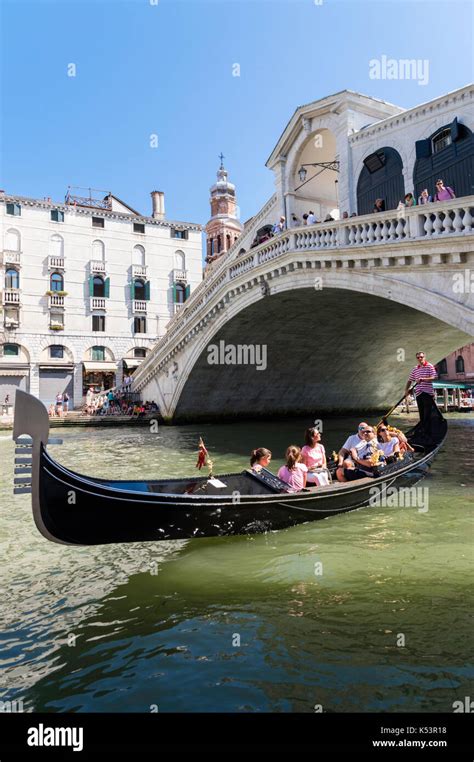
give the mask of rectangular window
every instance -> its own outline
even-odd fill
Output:
[[[188,239],[188,231],[186,230],[180,230],[172,228],[171,231],[171,237],[174,238],[186,240]]]
[[[64,214],[65,213],[60,210],[57,209],[51,210],[51,220],[57,222],[64,222]]]
[[[104,362],[105,360],[105,348],[100,346],[95,346],[97,347],[92,347],[91,354],[91,360],[93,361],[100,362]]]
[[[105,315],[93,315],[92,318],[92,331],[97,332],[105,332]]]
[[[134,318],[134,333],[146,333],[146,317],[141,316],[137,317]]]
[[[20,322],[20,314],[18,308],[13,308],[5,307],[4,320],[4,326],[6,329],[18,327]]]
[[[63,312],[53,313],[52,311],[50,318],[50,325],[52,326],[56,326],[64,328],[64,314]]]
[[[21,208],[20,204],[14,203],[7,203],[6,206],[6,213],[9,215],[17,216],[21,216]]]
[[[63,359],[64,355],[64,347],[61,345],[51,345],[50,348],[50,358],[53,359]]]
[[[140,223],[133,223],[133,232],[138,233],[144,234],[145,232],[145,225]]]
[[[92,217],[92,227],[97,228],[104,228],[104,218],[100,217]]]
[[[19,354],[19,346],[16,344],[4,344],[3,348],[3,352],[4,356],[18,356]]]

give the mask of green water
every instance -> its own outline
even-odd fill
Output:
[[[40,537],[33,523],[28,495],[12,498],[13,445],[6,431],[0,437],[0,459],[2,472],[0,541],[2,562],[1,699],[22,699],[25,711],[314,711],[317,704],[325,711],[452,711],[452,703],[472,694],[472,596],[474,455],[473,450],[474,417],[451,415],[448,442],[422,485],[428,488],[429,504],[426,513],[415,507],[369,508],[283,531],[259,536],[84,548],[55,545]],[[250,448],[266,445],[274,452],[272,467],[276,472],[286,445],[301,442],[306,420],[162,428],[154,435],[145,428],[69,429],[61,433],[65,444],[49,448],[56,459],[82,473],[123,479],[194,473],[197,436],[202,433],[219,473],[246,467]],[[355,429],[356,420],[328,420],[323,437],[328,453]]]

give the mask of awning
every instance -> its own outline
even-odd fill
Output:
[[[144,358],[124,358],[123,361],[126,366],[128,369],[132,369],[138,367]]]
[[[95,362],[88,362],[83,362],[85,372],[116,372],[117,368],[116,363],[111,361]]]
[[[73,371],[75,366],[70,363],[60,363],[56,364],[40,364],[39,367],[40,370],[62,370]]]
[[[19,368],[15,368],[9,367],[8,369],[0,367],[0,376],[29,376],[29,369]]]
[[[442,388],[451,389],[468,389],[473,387],[473,383],[454,382],[443,382],[438,381],[433,383],[434,389],[444,389]]]

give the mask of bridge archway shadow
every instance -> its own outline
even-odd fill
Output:
[[[414,308],[368,293],[335,288],[300,288],[271,295],[252,303],[227,321],[208,342],[191,369],[181,391],[173,419],[175,423],[199,420],[268,417],[292,415],[347,414],[365,411],[384,411],[402,395],[408,373],[415,363],[415,352],[422,348],[432,362],[437,362],[470,339],[465,332]],[[211,344],[217,346],[259,345],[266,348],[266,367],[246,364],[213,364],[209,362]]]

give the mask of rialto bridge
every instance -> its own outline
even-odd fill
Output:
[[[215,417],[262,416],[386,409],[401,396],[416,350],[423,349],[430,360],[436,363],[458,347],[472,341],[474,329],[474,196],[420,207],[368,215],[290,230],[242,254],[235,249],[214,263],[201,284],[180,309],[165,334],[135,373],[133,387],[145,401],[155,399],[167,421],[210,420]]]

